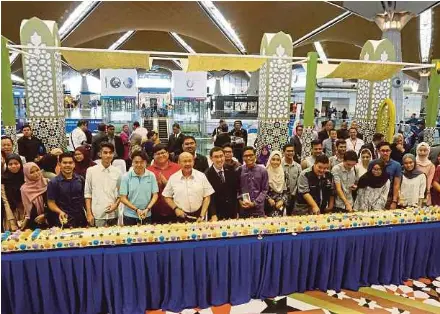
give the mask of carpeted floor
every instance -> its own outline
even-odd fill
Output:
[[[315,291],[308,291],[304,293],[297,293],[272,299],[260,300],[252,300],[248,303],[234,306],[227,304],[207,309],[188,309],[181,312],[183,314],[241,314],[274,313],[279,314],[284,313],[327,314],[336,313],[349,314],[372,313],[415,314],[440,313],[440,276],[434,279],[422,278],[415,280],[408,280],[402,285],[374,285],[370,287],[362,288],[358,291],[343,290],[339,292],[328,290],[327,292]],[[147,311],[148,314],[173,314],[172,312],[156,311]]]

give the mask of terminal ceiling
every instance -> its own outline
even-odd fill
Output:
[[[236,47],[215,24],[198,2],[174,1],[169,2],[151,1],[140,2],[118,1],[102,1],[93,10],[62,42],[62,46],[106,49],[128,30],[135,30],[134,34],[117,49],[186,52],[184,48],[171,36],[170,32],[178,33],[197,53],[240,53]],[[265,1],[257,2],[222,1],[214,3],[236,31],[248,54],[258,54],[261,40],[264,33],[283,31],[291,35],[294,42],[347,11],[342,2],[285,2]],[[381,39],[381,31],[374,21],[369,20],[350,10],[350,14],[339,22],[319,33],[300,42],[294,49],[294,56],[304,56],[310,51],[314,51],[313,41],[320,41],[328,58],[358,59],[362,46],[368,39]],[[19,43],[19,30],[21,21],[35,16],[41,19],[57,21],[60,26],[80,2],[72,1],[10,1],[1,3],[1,33],[14,43]],[[419,42],[419,18],[414,16],[402,30],[402,41],[403,61],[408,62],[420,63]],[[440,57],[440,6],[433,5],[433,39],[431,57]],[[173,70],[178,68],[173,62],[158,60],[154,64],[167,69]],[[21,76],[21,63],[19,57],[12,67],[13,72]],[[373,2],[363,4],[366,8]]]

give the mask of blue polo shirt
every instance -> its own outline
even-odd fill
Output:
[[[145,170],[145,172],[142,176],[138,176],[132,168],[130,171],[125,174],[122,178],[120,188],[120,195],[127,195],[128,200],[139,209],[145,209],[149,203],[151,199],[153,193],[158,193],[159,190],[155,175],[150,170]],[[134,218],[138,218],[138,215],[131,209],[124,205],[124,215],[128,217]],[[148,216],[151,216],[151,210],[148,214]]]
[[[75,227],[82,227],[87,226],[87,222],[85,214],[84,181],[79,175],[73,174],[72,179],[67,179],[61,174],[59,174],[48,183],[47,192],[47,198],[54,201],[58,207],[68,215],[68,226]]]

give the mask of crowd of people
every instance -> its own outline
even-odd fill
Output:
[[[255,147],[247,145],[247,134],[240,121],[235,121],[233,130],[229,131],[223,120],[212,133],[214,146],[207,157],[197,152],[196,138],[182,134],[179,124],[175,123],[167,144],[161,143],[155,131],[145,129],[136,121],[130,133],[129,125],[124,125],[120,134],[115,134],[115,126],[100,124],[96,136],[87,136],[87,121],[79,121],[76,129],[70,134],[68,150],[53,149],[48,153],[41,140],[34,136],[30,125],[23,126],[23,136],[15,144],[10,137],[1,137],[2,167],[1,195],[2,199],[2,230],[45,228],[53,226],[72,227],[127,225],[204,221],[254,217],[317,214],[336,212],[369,211],[427,205],[440,205],[440,153],[433,164],[429,159],[430,147],[426,142],[415,143],[415,154],[411,154],[412,147],[408,147],[402,135],[397,133],[392,143],[386,142],[382,133],[374,134],[372,143],[365,143],[356,123],[342,123],[341,128],[335,131],[332,121],[323,122],[323,128],[314,135],[309,156],[305,157],[302,125],[296,125],[294,137],[279,150],[272,150],[270,145],[264,146],[258,156]],[[13,152],[16,145],[19,154]]]

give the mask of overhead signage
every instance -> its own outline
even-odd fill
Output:
[[[136,69],[100,69],[101,91],[101,96],[118,97],[136,97],[138,92],[137,89],[137,73]]]
[[[172,71],[172,96],[175,98],[206,98],[207,94],[207,72],[192,72],[176,71]]]

